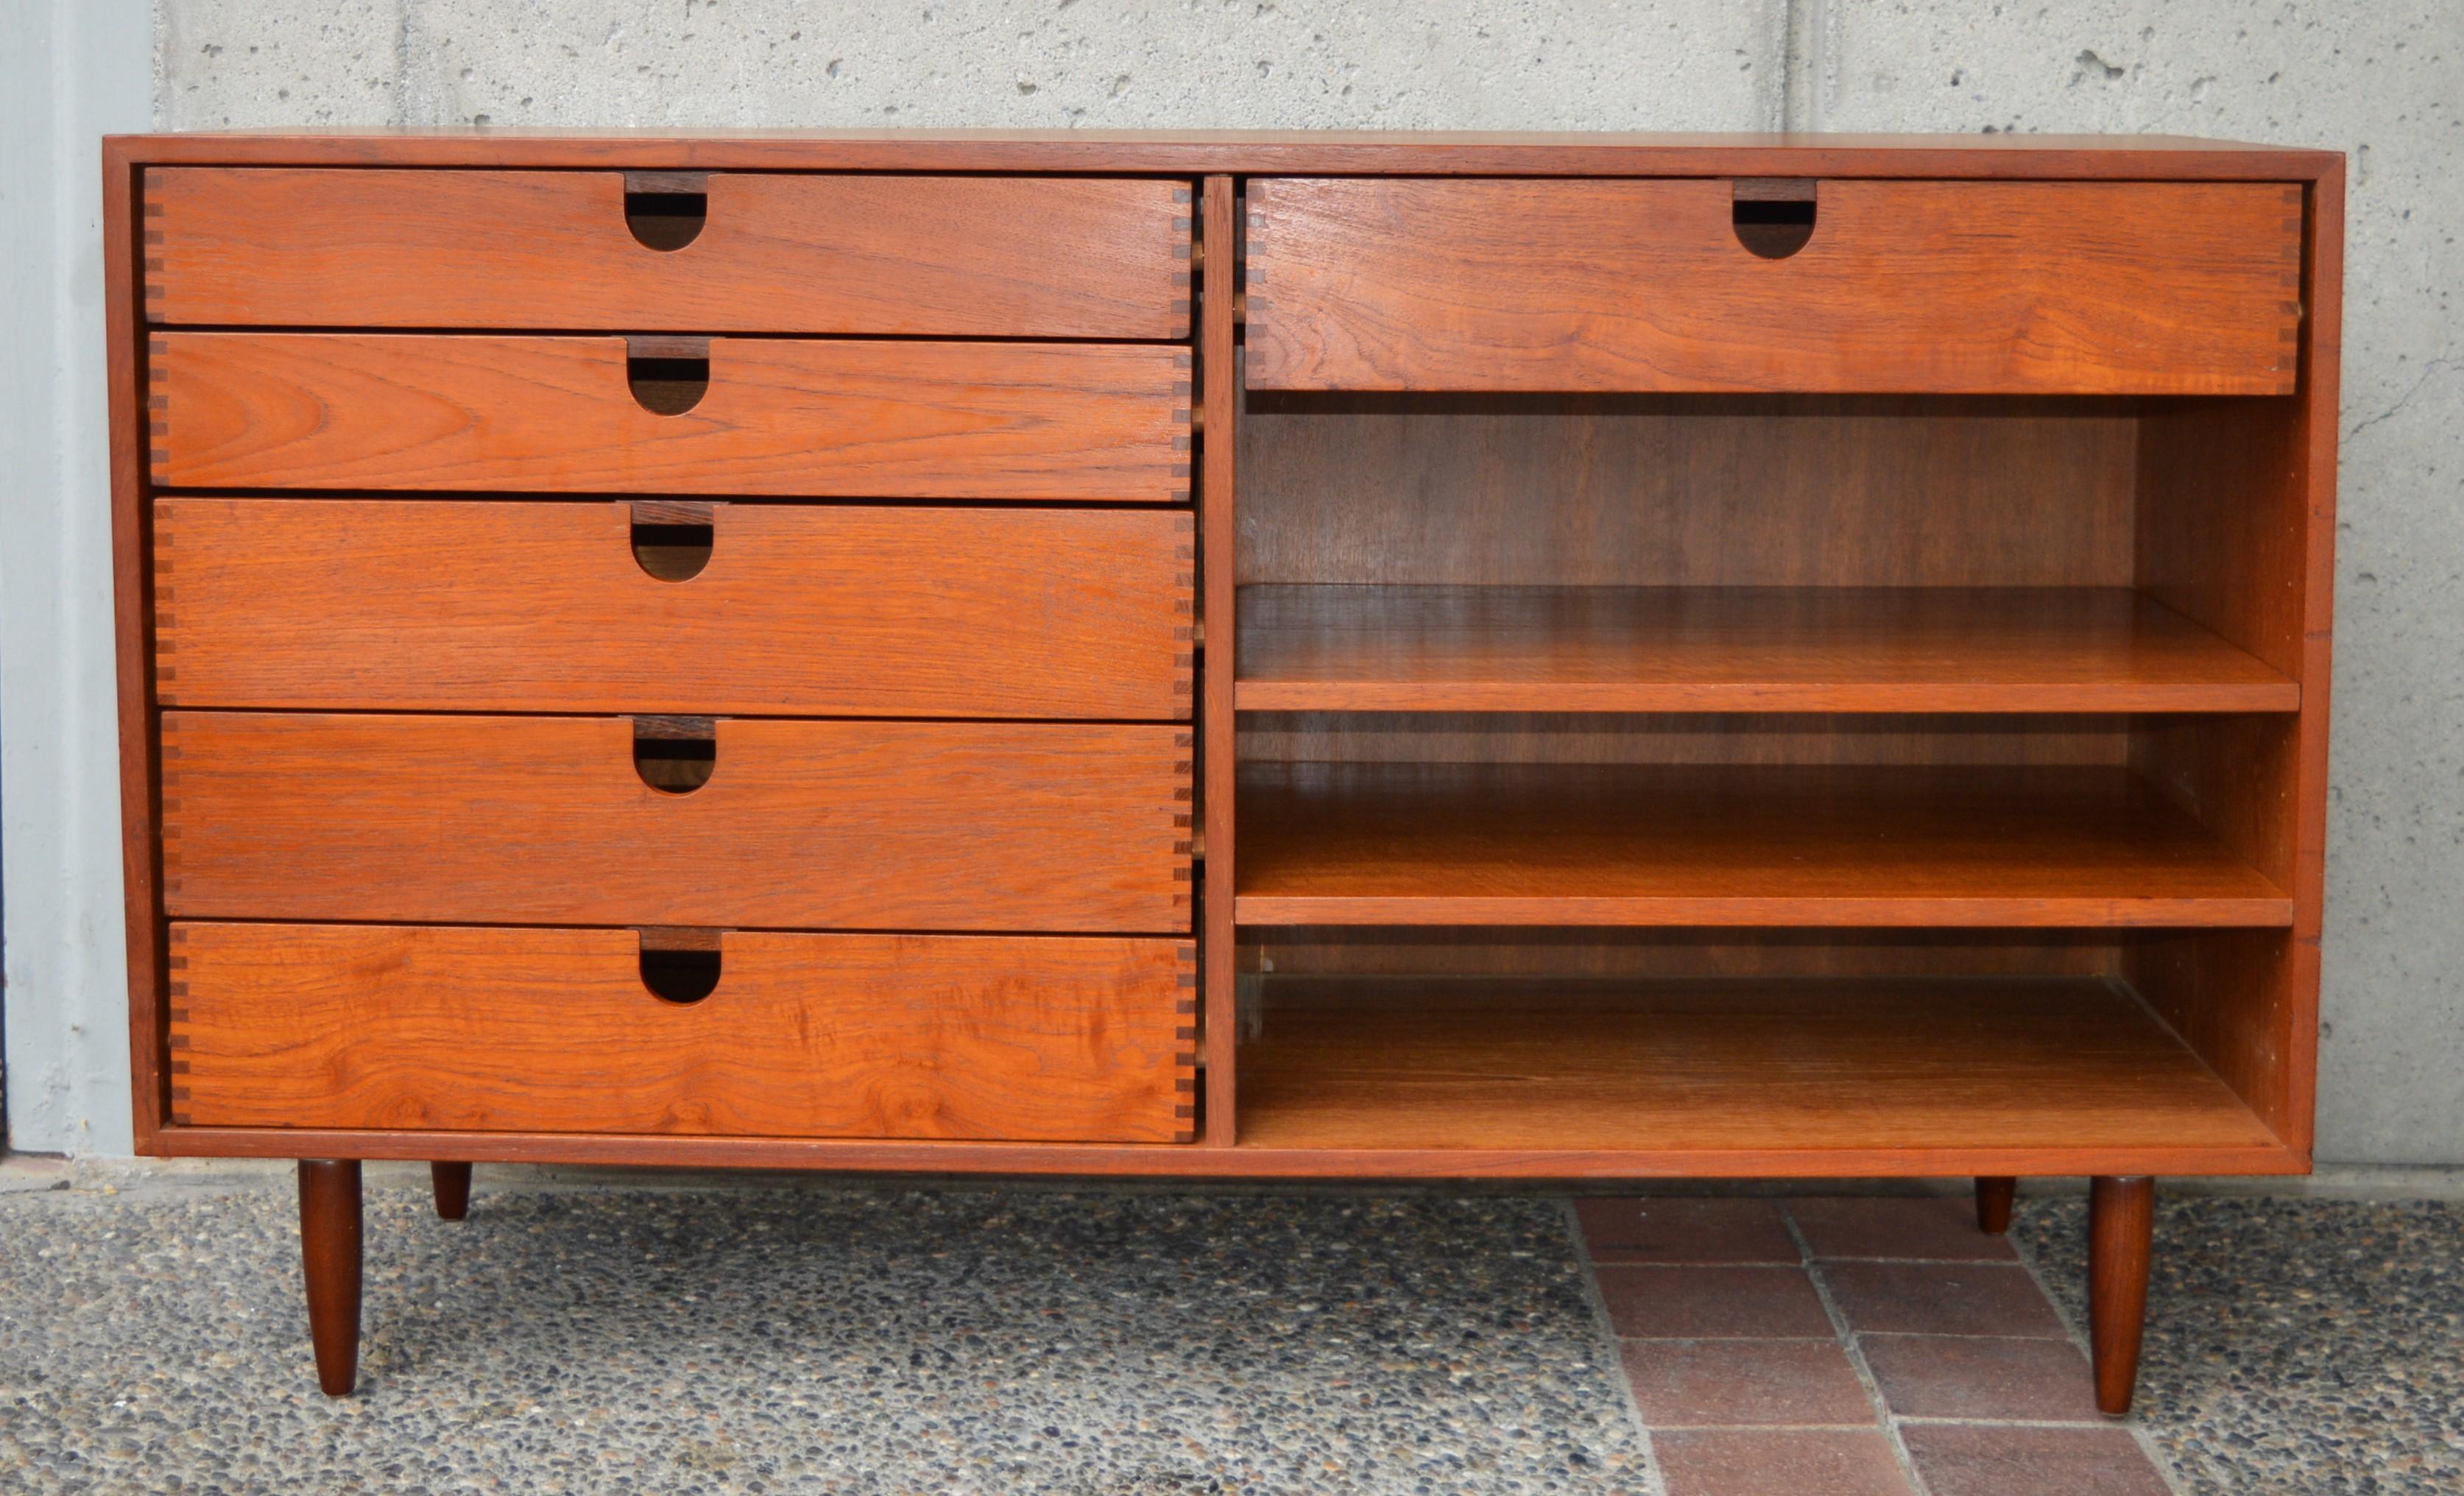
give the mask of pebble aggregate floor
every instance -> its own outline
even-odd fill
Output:
[[[0,1190],[0,1492],[1531,1492],[1821,1496],[2464,1491],[2464,1211],[2453,1204],[2186,1199],[2163,1202],[2140,1412],[2125,1424],[2094,1416],[2079,1351],[2081,1203],[2024,1199],[2008,1243],[1975,1233],[1963,1200],[1580,1199],[1437,1192],[1203,1194],[1052,1189],[507,1187],[482,1171],[468,1222],[437,1221],[411,1175],[371,1170],[361,1394],[334,1402],[315,1391],[300,1304],[294,1199],[287,1172],[17,1179]]]

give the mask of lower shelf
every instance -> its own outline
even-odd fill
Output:
[[[1773,1151],[2232,1150],[2275,1148],[2278,1141],[2240,1099],[2129,991],[2098,979],[1686,980],[1269,978],[1264,1035],[1241,1052],[1241,1145],[1269,1149],[1461,1149],[1689,1154]]]
[[[172,1125],[140,1140],[143,1152],[167,1155],[379,1158],[1180,1177],[1470,1178],[1813,1177],[2135,1175],[2276,1175],[2307,1173],[2308,1156],[2277,1137],[2130,992],[2094,979],[1676,980],[1269,978],[1265,1037],[1240,1051],[1238,1145],[981,1141]]]

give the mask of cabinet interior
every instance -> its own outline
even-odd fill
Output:
[[[1247,392],[1239,423],[1238,884],[1241,1142],[1331,1147],[1480,1133],[1501,1147],[1752,1149],[1824,1127],[1836,1147],[2085,1146],[2118,1126],[2131,1140],[2307,1145],[2305,943],[2291,938],[2305,534],[2299,399],[1472,395]]]

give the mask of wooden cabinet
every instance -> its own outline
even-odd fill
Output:
[[[137,1133],[149,1153],[300,1158],[321,1378],[347,1391],[357,1159],[538,1160],[1178,1177],[1974,1176],[1995,1220],[2013,1176],[2094,1177],[2094,1320],[2104,1405],[2127,1405],[2152,1175],[2299,1173],[2310,1164],[2322,865],[2343,166],[2334,154],[2182,141],[1079,136],[1068,139],[147,136],[105,143],[114,486]]]

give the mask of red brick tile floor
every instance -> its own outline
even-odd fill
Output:
[[[2097,1414],[2082,1343],[2006,1239],[1980,1231],[1969,1199],[1945,1198],[1771,1199],[1591,1199],[1575,1201],[1578,1225],[1667,1496],[2167,1496],[2169,1486],[2129,1423]]]

